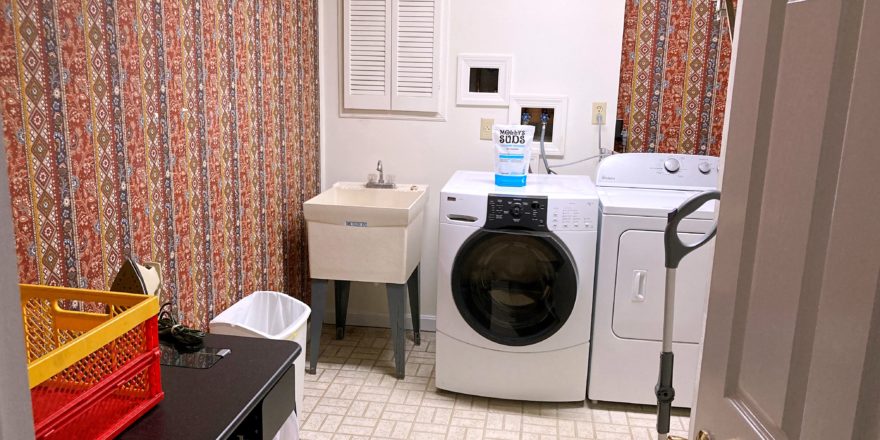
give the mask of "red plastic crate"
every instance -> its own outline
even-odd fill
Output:
[[[106,292],[21,285],[22,301],[36,439],[104,439],[114,437],[163,399],[160,373],[157,320],[158,300],[154,297]],[[98,311],[85,312],[65,309],[73,301],[80,301],[84,308]]]

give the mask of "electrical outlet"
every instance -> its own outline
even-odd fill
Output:
[[[492,128],[494,123],[494,119],[488,118],[481,118],[480,131],[480,140],[492,140]]]
[[[607,122],[607,103],[603,102],[594,102],[592,105],[592,125],[605,125]]]

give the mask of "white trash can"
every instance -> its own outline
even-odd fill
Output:
[[[305,365],[305,354],[307,339],[307,322],[311,312],[310,307],[304,303],[283,293],[271,291],[257,291],[237,302],[209,322],[209,333],[270,339],[291,340],[301,345],[302,352],[294,364],[295,372],[295,393],[296,411],[301,413],[303,406],[303,396]],[[280,436],[287,431],[289,419],[279,432]]]

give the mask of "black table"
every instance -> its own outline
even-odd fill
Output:
[[[207,335],[204,346],[214,348],[227,348],[232,351],[209,369],[197,369],[165,366],[161,367],[164,400],[121,434],[120,439],[225,439],[248,431],[243,438],[250,438],[263,427],[277,430],[293,409],[295,400],[293,363],[303,350],[296,342],[220,335]]]

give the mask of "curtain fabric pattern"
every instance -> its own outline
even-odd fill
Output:
[[[211,318],[248,293],[262,289],[281,290],[309,301],[306,244],[301,204],[319,190],[317,35],[317,0],[0,0],[0,88],[20,282],[98,289],[107,289],[126,256],[162,263],[164,279],[163,301],[172,302],[184,323],[204,329]]]
[[[719,155],[720,150],[731,54],[728,20],[716,8],[716,0],[626,0],[625,21],[617,118],[623,121],[623,143],[615,146],[617,151],[632,152],[654,152]]]

